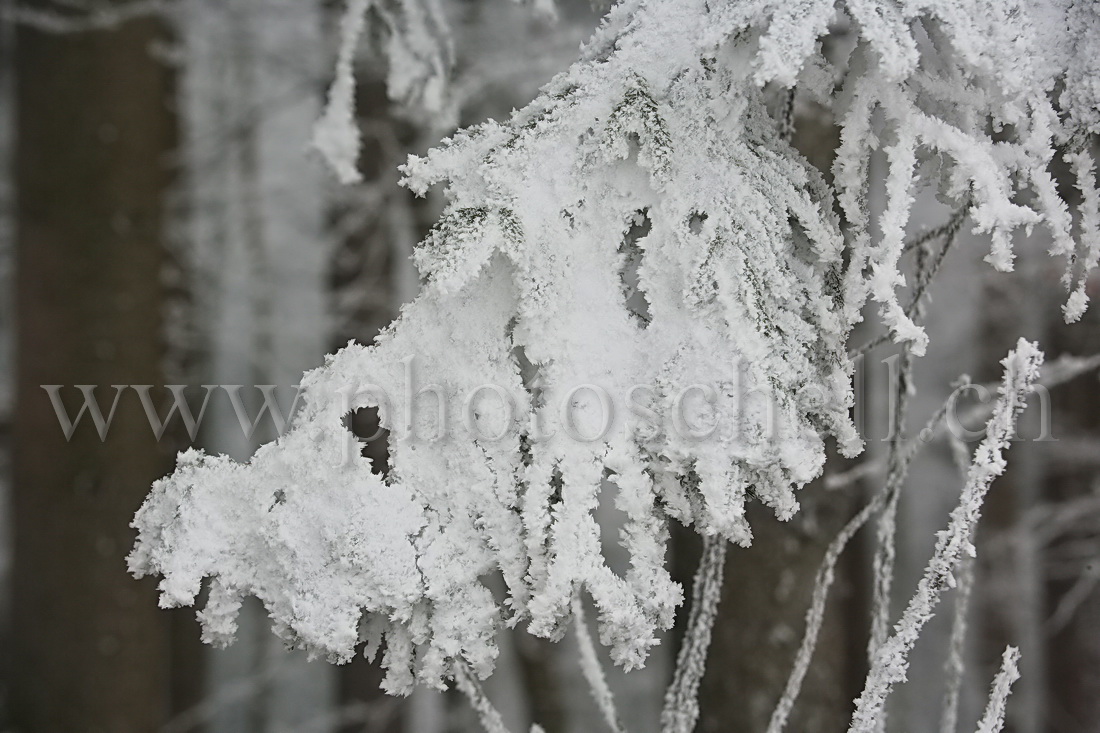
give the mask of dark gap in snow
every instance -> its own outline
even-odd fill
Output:
[[[653,227],[646,208],[635,212],[618,251],[622,256],[620,274],[623,295],[627,309],[638,321],[643,328],[651,321],[650,306],[640,282],[639,272],[644,254],[640,243],[650,232]]]
[[[611,571],[620,577],[625,578],[630,566],[629,554],[622,545],[622,533],[628,518],[625,512],[619,507],[618,496],[621,490],[616,481],[617,474],[605,467],[598,495],[597,520],[600,527],[601,554]]]
[[[349,414],[345,419],[346,426],[361,444],[361,455],[370,461],[373,473],[384,475],[389,472],[389,460],[388,447],[390,430],[382,428],[377,407],[362,407]]]
[[[552,492],[549,498],[549,508],[552,511],[562,503],[563,498],[562,494],[564,486],[564,482],[560,467],[556,466],[554,467],[550,481],[550,485]]]
[[[818,255],[803,226],[794,216],[788,215],[788,224],[791,230],[793,246],[793,254],[798,260],[807,265],[814,266],[818,259]]]

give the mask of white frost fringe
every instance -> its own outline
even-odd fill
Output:
[[[374,0],[348,0],[347,8],[340,22],[341,39],[336,66],[335,78],[329,90],[328,101],[323,114],[314,127],[311,145],[320,152],[343,185],[361,181],[361,176],[356,168],[361,146],[360,134],[355,119],[355,107],[354,102],[355,82],[353,64],[356,47],[365,25],[365,14]]]

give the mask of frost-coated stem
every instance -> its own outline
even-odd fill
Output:
[[[472,672],[464,663],[460,663],[456,669],[454,677],[457,688],[467,697],[480,722],[486,733],[509,733],[498,710],[492,705],[479,682]]]
[[[782,695],[774,710],[766,733],[782,733],[799,694],[813,655],[823,620],[827,596],[835,577],[835,566],[844,550],[855,534],[877,513],[883,509],[889,496],[889,486],[885,483],[880,490],[862,510],[846,524],[829,545],[815,578],[815,584],[807,617],[806,629]],[[945,419],[948,403],[944,402],[919,434],[933,435]],[[900,460],[907,466],[923,443],[918,437],[906,442],[900,453]]]
[[[974,561],[970,558],[964,556],[957,573],[957,585],[948,657],[945,667],[946,680],[945,693],[941,718],[941,733],[957,733],[958,723],[958,708],[965,666],[965,642],[968,629],[968,614],[974,581]],[[970,455],[964,442],[953,434],[949,439],[955,461],[961,475],[965,477],[969,467]]]
[[[967,202],[957,210],[947,222],[921,233],[905,243],[903,252],[917,249],[919,258],[916,277],[910,302],[903,310],[906,316],[916,321],[925,302],[927,291],[950,250],[957,240],[957,236],[968,214],[971,204]],[[849,353],[850,358],[866,354],[892,338],[892,331],[887,331]],[[933,257],[930,251],[931,243],[940,237],[944,237],[944,243]]]
[[[946,256],[956,241],[962,225],[966,218],[968,207],[964,206],[957,211],[949,221],[937,230],[944,238],[944,243],[932,259],[928,250],[929,240],[922,244],[920,249],[922,265],[918,267],[918,274],[913,290],[911,301],[907,311],[911,313],[923,306],[925,294],[939,270]]]
[[[356,168],[361,142],[354,112],[354,100],[355,84],[353,64],[356,47],[365,25],[365,15],[373,0],[348,0],[347,8],[340,22],[341,39],[336,66],[335,78],[329,90],[328,101],[322,116],[315,125],[311,143],[324,157],[342,183],[347,184],[359,182],[361,177]]]
[[[1003,654],[1001,667],[994,679],[990,695],[985,712],[976,729],[976,733],[999,733],[1003,727],[1007,700],[1012,684],[1019,678],[1018,663],[1020,656],[1018,649],[1008,645]]]
[[[693,582],[692,605],[683,641],[678,655],[673,678],[666,692],[664,709],[661,717],[662,733],[691,733],[699,717],[698,689],[705,670],[706,659],[721,592],[726,554],[726,539],[716,535],[708,535],[704,537],[703,554]]]
[[[607,683],[585,615],[581,598],[579,594],[573,597],[572,606],[573,618],[578,640],[581,668],[594,699],[609,728],[616,733],[624,733],[625,729],[622,725],[615,705],[613,695]]]
[[[897,386],[894,405],[892,429],[893,440],[890,445],[886,483],[886,503],[878,524],[876,539],[877,545],[873,561],[873,579],[871,625],[868,653],[870,659],[888,636],[889,624],[890,600],[896,552],[895,546],[897,512],[900,494],[908,472],[909,461],[905,460],[903,442],[910,395],[912,391],[912,354],[907,344],[899,355]]]
[[[870,733],[877,730],[887,697],[895,684],[905,679],[909,653],[923,627],[932,616],[943,591],[953,582],[952,575],[964,553],[973,555],[974,551],[970,538],[979,517],[982,503],[994,478],[1004,472],[1005,464],[1004,453],[1015,430],[1016,420],[1038,375],[1043,353],[1033,344],[1022,339],[1004,361],[1005,373],[998,400],[986,429],[986,436],[976,451],[959,504],[952,513],[946,530],[939,533],[935,550],[915,593],[894,629],[894,633],[876,652],[849,729],[849,733]]]
[[[806,629],[783,693],[774,710],[766,733],[782,733],[801,688],[802,683],[809,668],[823,621],[826,600],[835,576],[835,568],[840,556],[854,535],[866,524],[868,520],[882,509],[887,500],[887,493],[880,490],[864,508],[843,527],[827,548],[824,559],[816,575],[810,608],[807,613]]]
[[[965,641],[968,628],[967,618],[974,578],[974,561],[970,558],[963,558],[958,571],[956,595],[953,616],[948,659],[945,666],[946,685],[940,729],[942,733],[957,733],[958,721],[958,708],[964,670],[965,648]]]
[[[878,526],[876,554],[873,563],[873,585],[871,630],[868,650],[870,660],[888,636],[891,591],[896,555],[896,519],[900,494],[907,478],[911,455],[905,451],[904,439],[910,398],[914,392],[913,375],[913,354],[909,345],[905,343],[899,356],[897,382],[891,430],[893,440],[890,445],[886,482],[887,501]],[[911,305],[907,312],[914,325],[920,326],[923,321],[924,309],[922,295],[954,239],[966,209],[961,209],[944,228],[946,239],[937,258],[932,258],[931,239],[926,239],[918,249],[916,261],[916,283]]]
[[[928,229],[918,234],[910,240],[907,240],[904,246],[904,252],[923,246],[936,239],[943,237],[953,238],[958,232],[972,205],[972,200],[967,200],[964,204],[954,211],[950,218],[944,223]]]

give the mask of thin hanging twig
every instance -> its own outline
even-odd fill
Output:
[[[919,309],[923,306],[924,300],[930,285],[941,266],[948,252],[954,244],[971,205],[967,202],[957,210],[947,222],[921,233],[905,244],[904,252],[919,248],[923,258],[928,257],[928,249],[932,241],[945,236],[944,244],[930,260],[926,259],[926,266],[920,266],[910,302],[905,309],[905,315],[912,320]],[[880,335],[849,353],[850,358],[864,355],[891,339],[891,333],[887,332]]]
[[[477,678],[464,663],[458,663],[454,677],[456,686],[468,699],[486,733],[509,733],[498,710],[490,702]]]
[[[879,491],[859,513],[848,522],[830,543],[816,575],[810,607],[807,613],[807,626],[784,690],[773,712],[766,733],[782,733],[796,701],[816,647],[817,640],[823,621],[827,596],[835,577],[835,568],[839,558],[854,535],[866,524],[868,520],[882,509],[888,496],[885,491]]]
[[[835,579],[835,568],[840,556],[856,533],[876,514],[882,510],[890,496],[890,484],[884,483],[882,487],[863,508],[841,530],[829,545],[815,578],[810,607],[807,612],[806,629],[782,695],[774,710],[767,729],[767,733],[782,733],[799,694],[815,650],[823,619],[828,592]],[[945,418],[949,402],[944,402],[920,433],[933,434]],[[923,444],[919,439],[915,438],[904,443],[900,453],[900,460],[907,464]]]
[[[718,535],[704,536],[703,554],[693,582],[691,609],[684,638],[678,656],[673,678],[666,692],[664,709],[661,716],[662,733],[690,733],[694,728],[699,716],[698,691],[704,671],[723,580],[726,551],[726,540]]]
[[[968,627],[967,621],[974,578],[974,559],[964,556],[959,566],[948,657],[945,667],[945,672],[947,676],[941,721],[941,733],[957,733],[958,723],[958,708],[965,668],[965,644]],[[957,467],[964,480],[971,460],[968,449],[961,439],[953,435],[949,438],[953,456]]]
[[[974,578],[974,561],[966,556],[960,564],[956,580],[957,584],[948,659],[944,669],[947,677],[941,721],[941,733],[957,733],[958,719],[958,709],[965,665],[965,643],[968,627],[967,618]]]
[[[904,244],[903,252],[907,252],[944,236],[953,236],[959,230],[971,207],[972,202],[969,198],[957,209],[951,215],[948,220],[939,225],[925,230],[915,236]]]
[[[781,115],[779,122],[779,133],[781,138],[788,143],[792,142],[795,127],[794,122],[794,107],[796,91],[794,85],[786,90],[782,103]]]
[[[572,603],[572,611],[579,647],[581,668],[597,706],[611,730],[615,733],[626,733],[617,712],[612,692],[606,681],[585,616],[582,600],[579,593],[574,596]]]
[[[898,370],[891,425],[892,440],[887,461],[886,492],[888,497],[878,525],[876,552],[873,559],[873,582],[871,631],[868,646],[868,660],[873,659],[878,647],[884,643],[889,633],[890,597],[896,559],[896,525],[898,505],[902,489],[907,480],[910,461],[904,455],[904,442],[910,397],[914,393],[913,376],[913,356],[908,344],[904,344],[898,359]],[[944,231],[946,239],[937,258],[932,257],[931,238],[927,238],[919,247],[916,259],[916,284],[909,315],[915,325],[923,323],[925,307],[922,296],[953,241],[963,216],[956,215]],[[880,730],[885,726],[884,716],[880,723]]]
[[[909,462],[903,458],[905,427],[912,384],[913,361],[909,348],[905,345],[899,357],[898,381],[895,396],[892,430],[893,440],[890,445],[886,483],[887,499],[879,521],[876,537],[877,546],[873,559],[873,574],[871,628],[867,655],[872,658],[875,652],[888,636],[891,587],[896,556],[896,517],[901,490],[907,478]]]
[[[1021,339],[1003,362],[1005,371],[999,397],[987,426],[985,437],[975,453],[959,503],[950,516],[947,529],[939,533],[935,549],[915,592],[886,642],[879,647],[873,659],[849,729],[849,733],[870,733],[878,729],[887,697],[895,685],[906,678],[908,655],[947,587],[952,584],[962,555],[975,552],[970,540],[986,495],[995,477],[1003,473],[1005,466],[1004,454],[1015,431],[1017,417],[1035,383],[1043,355],[1033,344]]]

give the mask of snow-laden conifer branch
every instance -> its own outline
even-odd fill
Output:
[[[1022,339],[1003,361],[1005,372],[998,399],[986,429],[986,436],[976,450],[958,506],[952,513],[946,530],[939,533],[934,553],[914,594],[889,638],[876,649],[863,691],[858,698],[849,733],[869,733],[879,727],[887,697],[894,685],[905,679],[909,652],[927,621],[931,618],[944,590],[954,582],[953,575],[963,554],[975,554],[971,539],[985,495],[993,479],[1005,470],[1004,454],[1015,431],[1016,419],[1039,373],[1043,355],[1034,345]]]
[[[447,211],[414,256],[426,286],[373,346],[350,345],[304,378],[305,404],[293,429],[246,464],[186,453],[176,473],[158,484],[134,522],[140,533],[130,564],[135,573],[159,573],[164,604],[191,604],[203,578],[211,578],[211,600],[202,616],[209,639],[227,640],[241,596],[262,598],[282,637],[337,660],[349,659],[358,643],[385,644],[386,688],[396,693],[453,679],[460,664],[475,679],[492,672],[499,630],[525,622],[534,634],[561,639],[578,592],[591,594],[599,638],[619,666],[640,667],[683,598],[664,565],[668,521],[680,521],[716,542],[750,543],[745,502],[759,500],[787,519],[798,510],[797,490],[820,474],[830,435],[849,456],[861,447],[848,413],[853,400],[846,341],[869,299],[879,303],[886,328],[919,355],[927,339],[913,312],[897,302],[913,190],[929,184],[991,237],[990,261],[1010,268],[1012,233],[1039,224],[1052,229],[1055,252],[1070,261],[1068,318],[1084,310],[1083,279],[1096,259],[1097,202],[1088,145],[1100,129],[1097,53],[1074,56],[1062,36],[1068,27],[1082,49],[1100,52],[1097,6],[1068,0],[1038,0],[1025,6],[946,0],[657,0],[625,0],[613,7],[577,62],[510,119],[465,129],[402,168],[413,192],[444,185]],[[420,76],[391,83],[430,100],[449,53],[433,29],[431,0],[349,0],[336,83],[321,126],[323,145],[348,179],[355,176],[352,58],[369,7],[396,37]],[[794,87],[831,111],[842,132],[831,184],[788,143],[769,106],[773,86]],[[373,406],[392,436],[389,477],[380,479],[349,445],[346,415]],[[603,558],[595,509],[610,486],[626,519],[621,535],[631,569],[617,576]],[[1060,149],[1068,148],[1082,195],[1078,235],[1049,170]],[[876,223],[867,200],[872,156],[880,150],[887,163],[885,211]],[[605,420],[597,390],[657,416],[682,411],[682,424],[653,426],[624,408]],[[851,28],[856,43],[846,58],[824,58],[818,47],[835,19]],[[442,414],[394,404],[412,382],[438,395]],[[485,576],[501,575],[506,598],[494,599]],[[559,415],[564,404],[572,411],[572,429],[590,440],[571,437]],[[698,427],[723,427],[700,440]],[[917,280],[915,304],[928,283]]]

